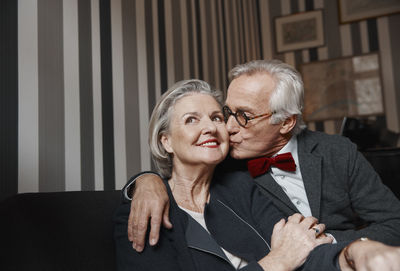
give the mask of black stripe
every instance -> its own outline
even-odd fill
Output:
[[[318,131],[324,132],[325,128],[324,130],[324,122],[322,121],[316,121],[315,124],[315,130]]]
[[[152,1],[145,1],[145,22],[146,44],[146,48],[148,48],[147,53],[147,71],[148,81],[147,79],[148,85],[148,103],[149,107],[148,110],[150,116],[151,114],[156,102],[155,84],[155,80],[154,76],[155,72],[154,53],[153,28]]]
[[[325,31],[325,43],[328,48],[328,54],[329,58],[337,58],[342,56],[341,36],[340,31],[338,13],[338,6],[336,1],[325,1],[325,7],[323,11],[323,17],[324,29],[330,31]]]
[[[180,2],[176,0],[172,0],[172,15],[171,13],[172,19],[172,30],[173,30],[172,34],[173,38],[173,47],[174,69],[174,75],[175,81],[178,81],[184,79],[183,76],[183,64],[182,43],[183,37],[182,39],[182,34],[180,10]]]
[[[65,111],[64,88],[64,53],[63,46],[64,42],[63,31],[63,4],[62,0],[43,0],[38,2],[38,56],[39,116],[39,192],[46,192],[61,191],[65,190]]]
[[[188,43],[189,49],[188,47],[189,53],[189,74],[190,78],[195,78],[195,67],[194,48],[194,35],[197,34],[192,31],[193,27],[192,12],[192,8],[191,1],[187,1],[187,8],[186,12],[188,15]]]
[[[314,0],[306,0],[305,3],[305,10],[308,11],[314,10]]]
[[[260,5],[260,0],[257,0],[256,3],[257,20],[256,21],[258,25],[258,29],[259,43],[260,48],[259,52],[260,56],[259,54],[260,59],[264,59],[263,47],[262,30],[261,15],[262,17]]]
[[[298,1],[299,0],[290,0],[291,14],[299,12]]]
[[[103,158],[104,190],[111,190],[115,189],[115,175],[114,152],[114,136],[113,132],[114,128],[113,123],[113,99],[112,76],[112,55],[111,32],[110,0],[100,0],[99,4],[100,10],[100,32],[101,66],[102,108],[102,120],[103,142]]]
[[[273,25],[271,26],[273,30],[273,34],[272,36],[276,37],[275,22],[276,17],[282,16],[281,15],[281,5],[280,1],[269,1],[269,7],[268,7],[270,15],[270,18],[274,18],[273,21]],[[276,40],[273,44],[274,47],[273,54],[272,58],[278,59],[282,58],[283,54],[281,54],[277,53]]]
[[[17,5],[18,1],[12,0],[4,0],[0,2],[0,95],[0,185],[0,200],[15,194],[18,192],[18,12]]]
[[[202,49],[202,45],[201,26],[201,22],[199,0],[195,0],[195,8],[196,26],[196,30],[198,49],[197,53],[199,74],[199,78],[201,79],[205,78],[203,76],[203,72]]]
[[[209,81],[208,83],[214,87],[216,86],[216,74],[215,67],[216,69],[215,63],[215,59],[213,48],[214,48],[213,43],[213,27],[211,17],[211,1],[206,1],[205,8],[205,14],[209,14],[210,18],[206,20],[206,34],[207,32],[206,43],[207,51],[208,67],[204,67],[209,71]]]
[[[80,103],[80,119],[81,141],[81,189],[89,191],[95,189],[94,168],[94,146],[93,109],[92,58],[91,20],[91,0],[79,0],[78,3],[79,51],[79,69]]]
[[[372,18],[367,20],[368,34],[369,46],[369,50],[370,52],[379,51],[379,47],[378,34],[376,18]],[[394,33],[399,30],[397,29]]]
[[[310,48],[309,50],[309,54],[310,62],[314,61],[318,61],[318,53],[317,48]]]
[[[360,32],[359,23],[355,22],[357,23],[351,23],[350,25],[351,29],[352,43],[353,55],[358,55],[362,53],[361,44],[361,39]]]
[[[160,79],[161,93],[163,93],[167,90],[168,86],[167,77],[167,67],[166,54],[167,56],[166,49],[165,27],[164,5],[164,0],[158,0],[158,18],[159,40],[159,54],[160,60],[159,58],[160,64]]]

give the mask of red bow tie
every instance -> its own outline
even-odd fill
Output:
[[[295,171],[296,169],[296,165],[292,156],[290,152],[286,153],[285,153],[277,155],[273,157],[267,158],[269,157],[263,157],[250,160],[247,163],[248,169],[253,178],[261,175],[268,171],[268,169],[272,166],[274,166],[282,170],[289,171]]]

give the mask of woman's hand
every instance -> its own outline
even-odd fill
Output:
[[[325,224],[317,224],[317,219],[313,217],[304,218],[301,214],[294,214],[288,218],[287,222],[283,219],[278,222],[274,227],[271,242],[271,252],[265,257],[258,262],[265,270],[294,270],[303,264],[309,254],[316,246],[327,243],[332,243],[333,238],[322,233],[325,229]]]

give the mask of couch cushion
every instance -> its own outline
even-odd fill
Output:
[[[113,238],[113,227],[112,216],[120,200],[120,191],[93,191],[87,192],[82,191],[76,192],[36,193],[19,194],[0,203],[0,248],[1,253],[0,270],[115,270],[115,256]]]

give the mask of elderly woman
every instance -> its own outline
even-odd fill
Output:
[[[330,237],[317,234],[324,230],[324,225],[318,224],[315,218],[303,218],[299,213],[285,221],[282,214],[262,195],[251,181],[251,177],[246,172],[235,172],[230,175],[218,176],[213,174],[216,166],[226,157],[229,147],[229,140],[222,112],[222,93],[213,89],[205,82],[198,80],[180,81],[165,93],[153,111],[150,122],[150,138],[149,142],[153,160],[159,172],[163,176],[170,200],[170,218],[174,226],[173,230],[163,229],[157,246],[148,247],[140,254],[133,251],[127,235],[127,224],[130,207],[129,203],[122,204],[116,212],[115,221],[115,236],[118,270],[293,270],[301,266],[302,270],[337,270],[337,257],[343,245],[318,245],[333,242]]]

